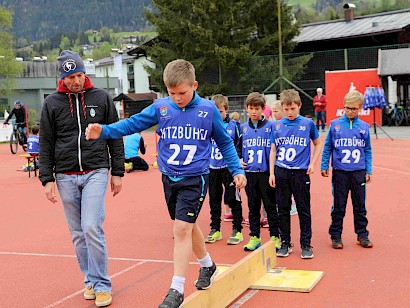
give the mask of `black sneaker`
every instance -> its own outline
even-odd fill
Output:
[[[341,239],[332,239],[332,247],[335,249],[343,249],[343,243]]]
[[[289,255],[292,251],[292,243],[282,242],[281,246],[278,251],[277,249],[276,256],[281,257],[285,257],[289,256]]]
[[[196,288],[199,290],[203,290],[207,289],[211,287],[212,283],[218,272],[218,270],[216,265],[213,261],[213,263],[211,267],[202,267],[200,268],[198,280],[195,283]]]
[[[310,245],[306,245],[301,247],[302,249],[301,258],[304,259],[311,259],[315,256],[313,254],[312,247]]]
[[[365,238],[358,237],[357,241],[356,243],[361,246],[365,248],[372,248],[373,246],[373,244],[367,237]]]
[[[164,300],[158,307],[159,308],[180,308],[184,300],[184,295],[180,293],[180,292],[176,290],[171,288],[166,296]]]

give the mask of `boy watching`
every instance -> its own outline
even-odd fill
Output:
[[[31,155],[40,153],[39,152],[39,135],[38,137],[39,130],[39,126],[35,124],[31,127],[32,135],[27,139],[28,153]]]
[[[264,96],[257,92],[254,92],[249,94],[246,100],[246,110],[249,116],[249,121],[241,126],[241,138],[243,165],[244,166],[248,184],[245,189],[248,199],[249,215],[250,239],[243,249],[247,251],[253,251],[261,246],[260,230],[261,226],[260,220],[261,202],[262,200],[267,214],[269,227],[270,239],[275,242],[276,247],[279,248],[280,243],[279,236],[279,220],[276,206],[275,189],[269,186],[269,171],[270,137],[273,127],[273,122],[266,119],[264,115],[264,110],[266,105],[266,101]]]
[[[274,128],[271,136],[272,146],[270,156],[270,177],[269,182],[272,187],[276,187],[276,196],[281,226],[281,246],[277,253],[277,257],[287,257],[292,251],[292,246],[290,232],[290,222],[291,196],[293,195],[295,200],[299,216],[300,232],[301,258],[305,259],[309,259],[314,257],[311,245],[311,236],[312,238],[310,203],[310,176],[314,171],[315,163],[320,155],[321,145],[318,132],[312,120],[299,115],[299,112],[302,104],[300,98],[299,93],[293,89],[283,91],[280,95],[280,99],[285,116],[285,118],[274,123]],[[311,159],[310,139],[314,145],[313,155]]]
[[[332,121],[325,143],[322,156],[321,169],[322,176],[329,177],[329,160],[332,156],[332,189],[334,200],[331,213],[332,221],[329,230],[333,249],[343,249],[343,244],[342,239],[343,221],[345,214],[348,195],[350,190],[353,207],[354,221],[354,228],[357,235],[357,244],[365,248],[369,248],[373,247],[373,243],[367,238],[369,233],[367,229],[368,221],[366,216],[367,212],[365,203],[366,189],[366,183],[371,183],[372,165],[372,153],[369,129],[369,125],[363,121],[359,119],[358,114],[362,107],[364,99],[362,94],[355,89],[344,96],[344,104],[345,114],[341,117]]]
[[[225,190],[225,202],[231,210],[232,214],[233,228],[232,233],[226,244],[235,245],[243,241],[242,228],[242,205],[239,192],[233,184],[233,178],[228,169],[225,161],[214,139],[211,139],[212,143],[212,149],[210,161],[209,186],[209,196],[211,220],[211,232],[205,240],[206,243],[212,243],[222,239],[222,234],[220,230],[221,226],[221,210],[222,198]],[[229,105],[227,97],[217,93],[212,99],[220,113],[223,120],[223,124],[227,132],[234,142],[239,138],[239,132],[237,128],[237,121],[230,119],[228,113]]]
[[[200,265],[199,277],[195,284],[198,290],[208,289],[217,273],[217,268],[207,251],[203,235],[196,221],[206,195],[209,181],[209,169],[211,150],[211,138],[214,139],[226,162],[237,188],[243,188],[246,184],[246,178],[231,138],[224,128],[221,116],[214,103],[200,97],[196,92],[198,86],[193,65],[188,61],[179,59],[168,63],[162,75],[170,97],[159,99],[139,113],[114,125],[108,125],[90,124],[86,130],[86,139],[96,139],[100,137],[104,139],[120,137],[144,130],[158,124],[156,132],[160,137],[158,144],[158,168],[163,173],[162,180],[169,214],[174,223],[174,274],[169,292],[159,307],[164,308],[180,307],[184,299],[184,291],[185,275],[188,269],[190,257],[194,251]]]

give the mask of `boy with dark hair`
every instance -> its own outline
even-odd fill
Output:
[[[290,223],[291,197],[293,193],[299,217],[300,231],[300,242],[302,251],[301,258],[305,259],[309,259],[314,257],[311,245],[312,232],[311,227],[310,196],[310,176],[314,171],[314,166],[320,154],[321,147],[321,143],[318,132],[312,120],[299,115],[299,112],[302,104],[300,98],[299,93],[293,89],[283,91],[280,95],[280,99],[285,116],[285,118],[274,123],[274,127],[272,135],[272,145],[270,157],[270,177],[269,181],[271,186],[276,188],[276,195],[281,225],[281,247],[277,252],[277,257],[286,257],[292,252],[292,248],[290,232]],[[312,158],[310,140],[313,140],[314,148]]]
[[[373,243],[369,240],[367,227],[368,223],[365,201],[366,193],[366,184],[371,182],[372,166],[372,153],[369,129],[369,125],[363,121],[359,119],[358,114],[362,108],[364,99],[360,92],[354,90],[345,95],[344,100],[345,115],[331,122],[330,128],[326,139],[322,156],[321,171],[322,176],[329,177],[329,163],[330,155],[332,158],[332,191],[334,199],[331,215],[332,221],[329,230],[333,249],[343,249],[343,244],[342,239],[343,221],[345,214],[348,195],[350,190],[353,207],[354,221],[354,228],[357,235],[357,243],[365,248],[369,248],[373,247]]]
[[[27,140],[28,149],[28,153],[32,155],[33,154],[38,154],[39,152],[39,135],[38,137],[39,130],[39,126],[35,124],[36,125],[33,125],[31,129],[32,133],[28,139]]]
[[[158,168],[163,173],[162,179],[168,210],[171,218],[174,222],[174,274],[169,292],[158,308],[172,308],[180,307],[184,299],[184,288],[185,278],[192,252],[197,256],[200,266],[199,277],[195,284],[197,289],[202,290],[210,287],[217,272],[217,268],[207,251],[203,235],[196,221],[200,211],[207,192],[209,180],[209,169],[211,150],[211,138],[214,139],[226,162],[235,182],[236,188],[243,188],[246,184],[246,179],[231,138],[224,128],[221,116],[214,103],[199,97],[196,91],[198,86],[193,65],[188,61],[180,59],[168,63],[162,75],[170,97],[159,99],[140,113],[112,125],[105,125],[91,124],[86,131],[87,139],[108,139],[139,132],[158,124],[157,133],[160,137],[158,144]]]
[[[212,149],[210,163],[209,186],[209,196],[211,220],[211,232],[205,240],[206,243],[213,243],[218,240],[222,240],[222,234],[220,230],[221,226],[221,210],[222,198],[225,190],[225,202],[230,208],[232,212],[233,226],[232,233],[226,244],[235,245],[243,241],[242,228],[242,205],[239,192],[233,184],[233,178],[228,169],[225,161],[214,139],[211,139],[212,143]],[[231,119],[227,113],[229,109],[228,99],[221,94],[217,94],[212,99],[220,113],[223,120],[223,124],[230,137],[234,140],[239,138],[239,134],[237,122]]]
[[[139,150],[143,156],[146,152],[146,149],[147,145],[146,145],[142,136],[138,133],[134,133],[134,134],[126,136],[124,141],[125,163],[125,169],[127,173],[136,170],[148,171],[149,167],[147,163],[143,158],[139,156]]]
[[[262,200],[267,214],[269,227],[270,239],[275,242],[276,247],[279,248],[280,243],[279,236],[279,220],[276,206],[275,189],[269,185],[269,157],[271,148],[270,143],[270,137],[273,126],[273,122],[265,118],[264,111],[266,105],[266,101],[264,96],[258,92],[254,92],[249,94],[246,100],[246,110],[249,116],[248,122],[241,125],[241,139],[242,151],[241,155],[247,178],[247,185],[245,189],[248,199],[249,215],[250,239],[243,249],[247,251],[253,251],[262,245],[260,234],[261,225],[260,220],[261,202]]]

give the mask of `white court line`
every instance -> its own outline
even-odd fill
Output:
[[[53,303],[45,307],[46,308],[54,307],[65,302],[66,301],[84,292],[84,288],[80,290],[75,292]],[[112,275],[111,274],[111,278],[117,277],[118,276],[131,270],[136,267],[141,265],[145,263],[144,262],[140,262],[138,263],[133,265],[123,270]]]
[[[259,292],[257,291],[259,290],[251,290],[248,292],[243,296],[236,301],[234,301],[236,302],[229,307],[231,308],[236,308],[241,307],[244,303],[250,299]]]
[[[405,172],[392,169],[382,167],[376,166],[372,166],[375,168],[381,169],[383,170],[395,172],[400,173],[407,175],[410,175],[410,173],[409,172]]]

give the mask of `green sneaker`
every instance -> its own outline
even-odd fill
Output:
[[[228,245],[236,245],[243,241],[243,234],[235,229],[234,228],[230,237],[227,242]]]
[[[245,245],[243,249],[246,251],[253,251],[257,249],[257,248],[261,246],[261,238],[255,237],[257,236],[252,236],[249,241],[248,244]]]
[[[273,236],[271,236],[270,239],[271,241],[275,242],[276,251],[277,250],[281,248],[281,243],[279,237]]]
[[[217,241],[222,239],[222,233],[220,231],[213,229],[212,229],[210,233],[206,239],[205,240],[206,243],[213,243]]]

